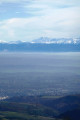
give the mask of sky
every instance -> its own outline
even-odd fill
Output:
[[[80,0],[0,0],[0,41],[15,41],[19,40],[26,41],[31,41],[38,38],[42,37],[59,38],[75,38],[80,37]]]

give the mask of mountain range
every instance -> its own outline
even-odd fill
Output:
[[[14,52],[80,52],[80,38],[54,38],[42,37],[37,39],[36,39],[30,42],[27,42],[23,40],[13,41],[7,41],[9,42],[4,41],[0,41],[0,50],[1,52],[5,51]]]
[[[29,43],[39,43],[52,44],[80,44],[80,38],[52,38],[44,37],[40,37],[40,38],[33,40],[31,42],[27,42]],[[3,43],[13,44],[26,43],[27,43],[26,41],[22,40],[14,41],[4,41],[0,40],[0,44],[1,43],[5,44]]]
[[[62,43],[67,44],[73,44],[71,43],[76,44],[80,43],[80,38],[50,38],[46,37],[42,37],[40,38],[32,41],[35,43],[40,43],[53,44],[53,43],[56,44],[64,44]]]

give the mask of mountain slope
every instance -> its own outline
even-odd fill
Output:
[[[38,43],[24,43],[12,44],[4,43],[0,43],[0,51],[8,52],[6,51],[13,52],[80,52],[80,44],[52,44]]]
[[[21,120],[19,119],[24,120],[57,120],[55,119],[60,120],[79,120],[80,116],[80,95],[74,95],[70,96],[61,97],[55,96],[56,97],[52,96],[26,96],[28,97],[24,96],[20,96],[6,99],[6,100],[0,102],[0,116],[1,120],[14,120],[12,119],[17,120]]]
[[[42,97],[38,96],[34,97],[35,96],[28,97],[30,96],[26,97],[25,96],[21,97],[23,96],[19,97],[15,97],[8,99],[7,100],[7,101],[12,102],[23,103],[21,102],[26,103],[33,104],[45,106],[50,108],[54,110],[59,112],[59,114],[60,114],[67,111],[75,109],[79,107],[80,107],[80,95],[73,95],[71,96],[67,96],[58,98],[50,97],[46,97],[40,96]]]
[[[80,107],[79,109],[75,109],[70,111],[68,111],[60,115],[59,117],[65,120],[67,119],[70,120],[80,120]]]

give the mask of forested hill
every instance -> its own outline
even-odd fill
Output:
[[[56,110],[54,111],[59,111],[59,115],[60,114],[69,110],[72,110],[77,108],[80,107],[80,95],[71,95],[69,96],[60,97],[56,96],[23,96],[13,97],[6,100],[9,102],[24,103],[32,104],[41,105],[54,109]]]
[[[71,96],[63,96],[65,97],[59,96],[21,96],[9,98],[5,100],[0,102],[0,116],[1,120],[14,120],[12,119],[17,120],[79,120],[80,118],[80,95],[71,95],[73,96],[69,95]]]

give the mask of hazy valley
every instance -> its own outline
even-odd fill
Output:
[[[80,118],[79,114],[80,112],[80,62],[80,53],[75,52],[51,53],[13,53],[4,52],[0,53],[0,101],[1,99],[0,106],[0,119],[3,120],[54,120],[76,120],[76,117]],[[72,115],[75,113],[75,116]]]

